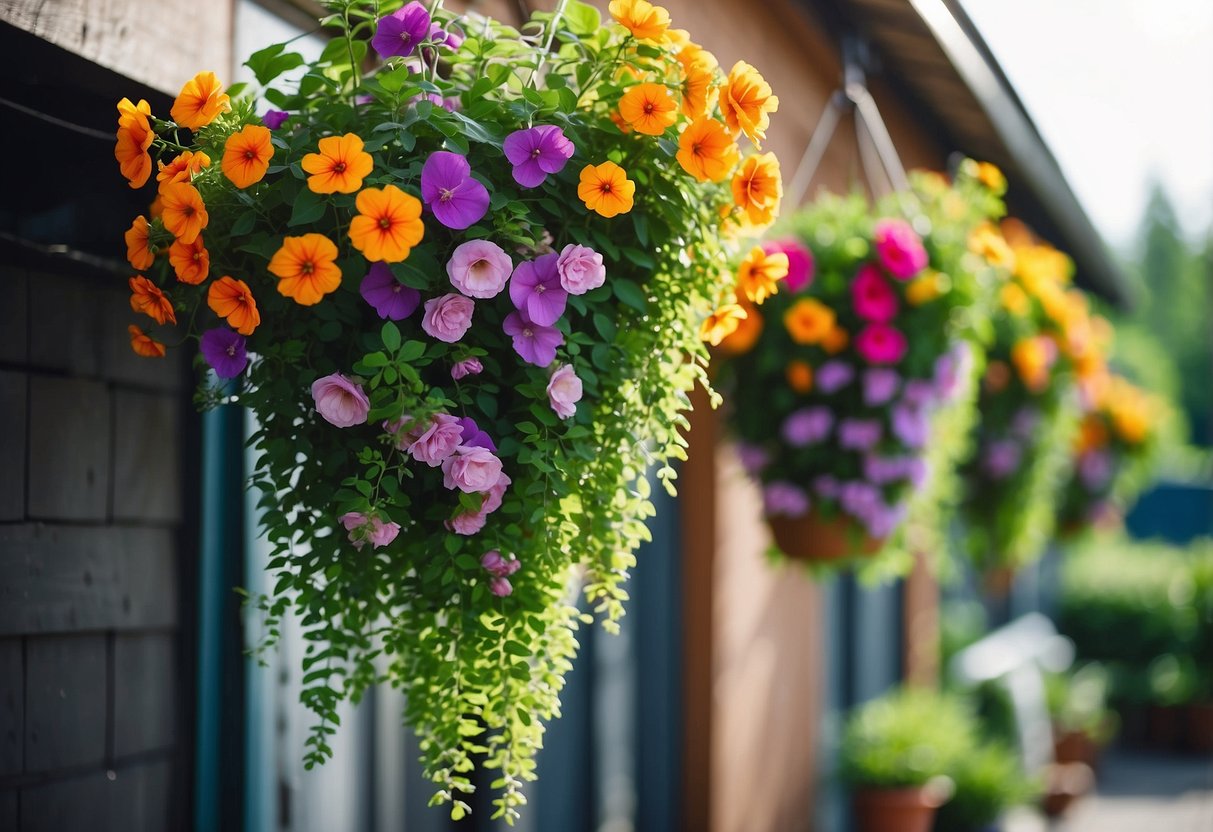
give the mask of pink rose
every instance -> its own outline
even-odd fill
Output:
[[[891,285],[882,275],[877,267],[869,263],[860,267],[851,285],[852,303],[857,315],[867,321],[885,323],[894,320],[898,311],[898,301],[896,293]]]
[[[564,247],[559,256],[557,263],[557,269],[562,287],[571,295],[580,295],[604,285],[606,274],[602,255],[590,248],[570,243]]]
[[[909,280],[925,268],[928,262],[928,255],[918,235],[906,221],[897,219],[884,219],[877,222],[874,231],[874,242],[883,267],[893,276],[901,280]]]
[[[492,298],[501,292],[513,270],[512,260],[498,245],[486,240],[470,240],[458,246],[452,254],[446,266],[447,273],[453,286],[465,295],[477,298]]]
[[[458,534],[468,536],[475,534],[482,530],[486,522],[487,515],[484,511],[479,512],[462,513],[445,523],[448,529]]]
[[[351,427],[365,423],[370,407],[369,399],[361,387],[340,373],[335,373],[315,380],[311,388],[317,412],[326,420],[338,427]]]
[[[502,463],[493,453],[484,448],[460,446],[442,462],[445,487],[452,490],[457,489],[466,493],[485,492],[493,488],[497,483],[502,472]]]
[[[497,510],[502,504],[504,493],[513,480],[503,472],[499,476],[497,481],[487,493],[481,508],[481,512],[487,515]]]
[[[560,365],[552,375],[547,388],[550,405],[555,413],[562,419],[570,418],[575,414],[577,402],[582,398],[583,390],[582,382],[576,375],[571,365]]]
[[[424,431],[423,427],[415,424],[411,416],[405,415],[394,422],[384,421],[382,425],[383,430],[391,436],[394,446],[400,450],[405,451],[417,440]]]
[[[474,302],[460,294],[450,293],[425,302],[422,329],[433,338],[449,343],[458,342],[470,327],[474,308]]]
[[[431,419],[430,426],[419,435],[406,450],[415,459],[432,467],[437,467],[461,445],[463,431],[458,418],[447,414],[435,414]]]
[[[348,538],[358,550],[362,549],[366,542],[370,542],[375,549],[390,544],[397,536],[401,528],[399,524],[392,522],[385,522],[377,516],[369,516],[359,512],[348,512],[338,519],[349,533]]]
[[[513,557],[509,558],[503,557],[499,550],[490,550],[481,557],[481,566],[494,577],[507,577],[515,573],[521,566],[520,561]]]
[[[859,332],[854,341],[855,349],[865,361],[871,364],[896,364],[904,358],[908,348],[906,336],[895,328],[883,323],[872,323]]]
[[[451,375],[454,380],[461,380],[467,376],[480,374],[483,370],[483,365],[477,358],[470,358],[455,363],[451,369]]]
[[[493,577],[490,582],[490,590],[492,594],[498,597],[504,597],[509,596],[512,592],[512,586],[507,577]]]

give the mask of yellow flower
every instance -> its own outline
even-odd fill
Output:
[[[683,70],[682,82],[680,88],[682,95],[681,109],[683,114],[693,120],[701,118],[706,115],[711,99],[712,86],[716,77],[717,61],[713,55],[694,44],[689,44],[680,50],[676,57]]]
[[[1007,180],[1001,170],[993,164],[988,162],[978,162],[976,178],[996,195],[1001,196],[1006,192]]]
[[[1010,313],[1018,317],[1026,316],[1031,310],[1030,301],[1027,294],[1016,283],[1008,282],[1001,288],[999,297],[1001,305]]]
[[[648,135],[659,136],[676,121],[678,107],[665,85],[653,83],[641,83],[628,88],[619,101],[619,114],[626,123],[637,132]]]
[[[738,305],[745,311],[745,316],[738,321],[735,330],[724,338],[717,346],[720,353],[727,355],[740,355],[752,349],[763,329],[764,323],[763,317],[755,306],[749,303],[742,298],[738,298]]]
[[[741,322],[747,315],[746,311],[738,304],[724,304],[712,313],[703,323],[700,330],[700,338],[714,346],[720,345],[723,340],[737,330]]]
[[[736,144],[723,123],[711,118],[700,118],[685,128],[679,138],[679,150],[676,157],[683,169],[701,182],[705,181],[720,182],[727,178],[738,163],[739,152]]]
[[[745,222],[752,227],[766,227],[778,216],[783,193],[779,161],[772,152],[759,155],[752,155],[746,158],[732,180],[732,190],[735,206],[741,209]]]
[[[229,96],[224,93],[222,86],[213,72],[200,72],[185,84],[175,101],[170,113],[173,120],[180,126],[192,130],[196,130],[209,124],[221,113],[231,109]]]
[[[977,227],[970,236],[968,242],[968,249],[983,257],[993,265],[1011,270],[1015,268],[1015,255],[1013,251],[997,228],[993,224],[986,222]]]
[[[1024,245],[1014,247],[1015,262],[1014,273],[1032,292],[1037,285],[1046,282],[1064,284],[1069,282],[1073,268],[1072,262],[1068,256],[1049,245]]]
[[[1012,346],[1011,361],[1024,385],[1033,393],[1041,393],[1048,385],[1050,368],[1052,364],[1056,348],[1048,338],[1043,336],[1020,339]]]
[[[772,89],[754,67],[742,60],[733,66],[720,93],[720,107],[726,123],[733,133],[743,132],[757,146],[765,137],[765,131],[769,125],[769,114],[778,110],[778,98],[772,94]]]
[[[788,254],[781,252],[767,254],[761,246],[754,246],[740,264],[737,275],[738,289],[746,299],[760,305],[769,297],[777,293],[779,280],[787,276],[789,265]]]
[[[907,285],[906,290],[906,301],[913,306],[921,306],[938,298],[949,287],[949,282],[946,276],[933,270],[927,270],[924,274]]]
[[[615,20],[629,30],[634,37],[641,40],[663,40],[670,23],[669,13],[665,8],[653,5],[645,0],[611,0],[607,9]]]
[[[613,162],[607,161],[599,165],[586,165],[581,172],[578,195],[589,209],[608,219],[632,210],[635,191],[635,182],[626,178],[626,171]]]
[[[814,298],[803,298],[798,300],[785,312],[784,323],[792,339],[799,344],[811,344],[820,343],[834,329],[836,320],[834,311]]]

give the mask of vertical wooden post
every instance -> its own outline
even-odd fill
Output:
[[[904,663],[906,683],[914,686],[932,688],[938,686],[940,669],[940,636],[939,615],[940,593],[938,584],[927,564],[927,557],[922,553],[916,553],[914,569],[904,582]]]

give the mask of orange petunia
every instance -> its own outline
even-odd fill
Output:
[[[200,235],[192,243],[174,242],[169,249],[169,261],[175,272],[178,280],[183,283],[194,285],[202,283],[208,276],[210,263],[209,254]]]
[[[734,204],[741,209],[743,218],[748,225],[755,227],[766,227],[778,216],[783,192],[779,161],[773,153],[748,156],[732,179]]]
[[[711,103],[712,89],[716,76],[717,61],[711,53],[694,44],[688,44],[677,53],[676,57],[683,70],[682,81],[679,88],[682,95],[681,106],[682,113],[692,120],[704,117]]]
[[[260,323],[260,315],[254,298],[248,285],[243,281],[224,275],[210,285],[207,298],[208,306],[215,314],[224,319],[241,335],[251,335]]]
[[[739,304],[724,304],[714,311],[703,323],[700,330],[700,338],[713,346],[718,346],[729,336],[737,330],[742,320],[746,319],[747,313]]]
[[[641,40],[663,40],[670,23],[669,13],[665,8],[653,5],[646,0],[611,0],[607,9],[615,20],[629,30],[634,37]]]
[[[847,331],[836,323],[832,329],[827,333],[821,341],[821,347],[828,353],[832,355],[837,354],[846,348],[849,343],[849,335]]]
[[[1011,361],[1025,387],[1035,393],[1040,393],[1048,386],[1050,369],[1054,360],[1056,347],[1049,339],[1043,336],[1019,339],[1011,348]]]
[[[181,182],[163,184],[160,191],[163,203],[162,218],[165,227],[178,240],[184,243],[192,243],[209,223],[209,214],[198,190],[191,184]]]
[[[423,238],[424,225],[421,219],[422,205],[418,199],[393,185],[386,185],[381,189],[369,188],[359,192],[355,203],[359,214],[350,222],[349,233],[351,242],[369,261],[402,262]]]
[[[797,393],[806,394],[812,391],[814,377],[812,367],[806,362],[799,360],[792,360],[787,365],[785,369],[786,380],[791,388]]]
[[[283,296],[291,298],[301,305],[308,306],[316,304],[327,294],[336,290],[341,283],[341,271],[335,262],[338,255],[337,246],[325,236],[317,233],[310,233],[297,237],[286,237],[281,248],[275,253],[267,269],[279,279],[278,290]]]
[[[225,143],[221,167],[224,175],[239,188],[245,188],[260,181],[265,175],[274,152],[269,129],[261,125],[250,124],[228,137]]]
[[[765,137],[765,131],[770,125],[769,113],[777,111],[779,102],[768,84],[754,67],[742,60],[733,66],[720,92],[719,104],[726,123],[735,135],[741,131],[757,146]]]
[[[150,106],[146,100],[140,100],[137,106],[127,98],[123,98],[117,105],[119,114],[114,155],[120,166],[121,173],[127,178],[131,188],[143,187],[152,172],[152,161],[148,151],[155,138],[149,119],[151,112]]]
[[[621,117],[636,131],[645,135],[660,136],[677,120],[678,106],[665,85],[653,83],[641,83],[628,88],[620,99],[618,108]]]
[[[738,163],[739,153],[737,145],[723,123],[711,118],[700,118],[686,127],[679,138],[679,150],[676,157],[683,169],[701,182],[705,181],[720,182],[727,178]]]
[[[224,93],[222,86],[213,72],[205,71],[199,73],[184,85],[170,111],[171,118],[180,126],[192,130],[196,130],[209,124],[221,113],[231,109],[229,96]]]
[[[162,218],[163,208],[163,199],[158,192],[156,196],[149,206],[149,215],[152,220]]]
[[[778,281],[788,275],[789,261],[787,254],[783,252],[774,252],[769,254],[760,246],[754,246],[741,262],[737,275],[737,287],[744,297],[756,304],[762,304],[765,300],[778,292]]]
[[[607,161],[599,165],[588,164],[581,170],[578,194],[588,209],[606,218],[611,218],[630,211],[634,205],[635,182],[626,178],[626,171],[613,162]]]
[[[128,283],[132,293],[129,304],[134,312],[146,314],[155,320],[157,324],[163,325],[167,323],[177,324],[176,315],[170,299],[153,283],[145,277],[139,275],[130,277]]]
[[[1108,443],[1108,431],[1102,418],[1095,414],[1088,414],[1081,423],[1075,438],[1075,453],[1080,454],[1101,448]]]
[[[184,151],[176,157],[166,166],[163,162],[159,162],[159,171],[156,178],[158,182],[191,182],[194,176],[198,175],[202,169],[210,166],[212,160],[205,152]]]
[[[764,327],[764,320],[757,307],[742,298],[738,298],[738,304],[746,313],[745,317],[739,320],[736,329],[719,343],[718,348],[722,354],[731,355],[739,355],[747,352],[752,349],[761,334]]]
[[[303,170],[310,174],[307,185],[311,191],[318,194],[353,193],[362,187],[363,179],[373,170],[373,160],[370,154],[363,150],[364,144],[362,139],[354,133],[347,133],[342,136],[331,136],[320,139],[318,143],[319,152],[305,155],[301,163]]]
[[[150,223],[143,215],[136,217],[131,226],[124,234],[127,250],[128,261],[132,267],[138,270],[144,270],[150,267],[154,261],[154,253],[150,246]]]
[[[1015,316],[1020,317],[1026,316],[1031,310],[1030,301],[1027,294],[1017,283],[1007,282],[1000,288],[999,299],[1002,307]]]
[[[784,314],[784,323],[793,341],[802,344],[813,344],[821,342],[835,326],[835,312],[814,298],[802,298],[794,303]]]
[[[128,326],[128,332],[132,349],[137,355],[144,357],[164,357],[166,353],[166,348],[164,344],[153,339],[143,332],[141,328],[133,324]]]
[[[621,133],[628,134],[632,132],[632,128],[622,117],[617,110],[612,110],[609,114],[610,119],[620,131]]]

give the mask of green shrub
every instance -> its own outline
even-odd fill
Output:
[[[997,742],[990,742],[974,748],[958,759],[950,774],[955,788],[952,798],[938,810],[934,826],[935,832],[977,832],[994,822],[1009,807],[1032,800],[1039,794],[1039,786],[1023,774],[1017,756],[1008,746]]]

